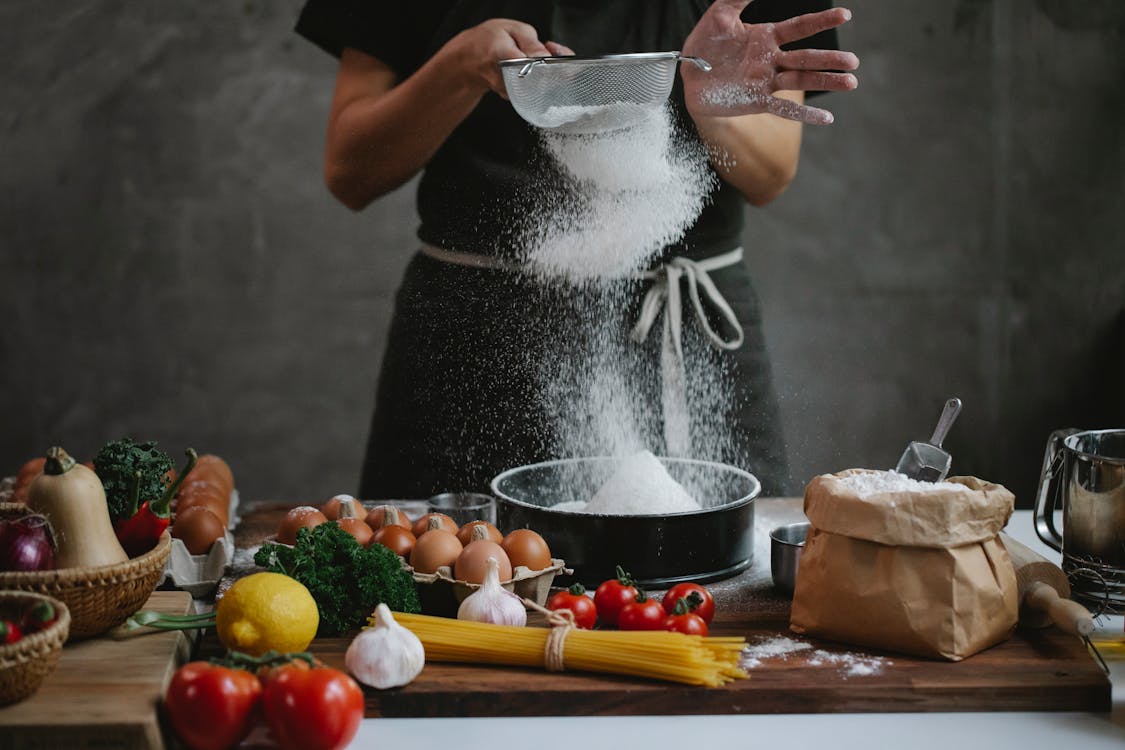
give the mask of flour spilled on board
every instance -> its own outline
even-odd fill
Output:
[[[832,652],[822,649],[815,649],[810,643],[781,635],[762,639],[745,647],[741,656],[740,667],[750,671],[768,661],[786,661],[791,654],[800,653],[805,657],[804,665],[811,667],[834,666],[842,677],[871,676],[880,674],[894,663],[886,658],[861,653],[839,652]]]

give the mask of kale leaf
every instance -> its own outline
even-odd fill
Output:
[[[392,611],[418,613],[421,609],[413,578],[404,568],[398,555],[382,545],[361,546],[351,535],[336,524],[331,522],[297,530],[296,543],[293,547],[267,542],[255,554],[254,563],[271,571],[288,575],[307,587],[317,604],[320,617],[318,636],[332,636],[342,634],[362,627],[379,603],[385,603]]]
[[[99,451],[94,460],[94,468],[104,487],[111,520],[130,519],[137,509],[132,506],[132,486],[136,472],[140,472],[138,504],[147,501],[155,501],[161,497],[170,482],[168,472],[174,468],[174,462],[168,454],[158,448],[155,441],[136,443],[128,437],[105,444]]]

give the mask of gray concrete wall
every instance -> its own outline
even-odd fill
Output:
[[[57,441],[87,458],[106,440],[128,434],[177,450],[187,444],[228,457],[246,496],[316,502],[355,486],[394,289],[413,244],[413,196],[409,185],[357,215],[335,204],[321,184],[320,158],[335,61],[290,33],[299,1],[234,3],[28,2],[0,2],[2,192],[0,233],[0,475]],[[746,243],[763,295],[798,491],[812,474],[854,466],[891,466],[907,439],[926,437],[945,397],[957,394],[967,406],[949,441],[959,470],[1002,482],[1030,503],[1047,433],[1058,426],[1125,427],[1125,257],[1119,237],[1125,161],[1122,142],[1125,15],[1119,2],[968,0],[951,3],[854,1],[855,20],[841,36],[863,59],[860,91],[821,100],[838,114],[835,127],[807,131],[801,173],[791,190],[768,209],[750,211]]]

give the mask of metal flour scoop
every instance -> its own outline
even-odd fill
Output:
[[[918,481],[939,482],[945,479],[951,467],[951,455],[941,447],[942,443],[961,409],[962,404],[959,398],[951,398],[946,403],[937,425],[929,442],[914,441],[909,444],[899,460],[895,470],[900,473]]]

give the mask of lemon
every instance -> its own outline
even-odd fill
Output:
[[[267,651],[291,652],[304,651],[314,638],[319,624],[319,615],[316,602],[303,584],[285,575],[269,572],[262,572],[245,577],[235,582],[219,601],[216,612],[216,630],[221,643],[227,648],[257,656]]]

